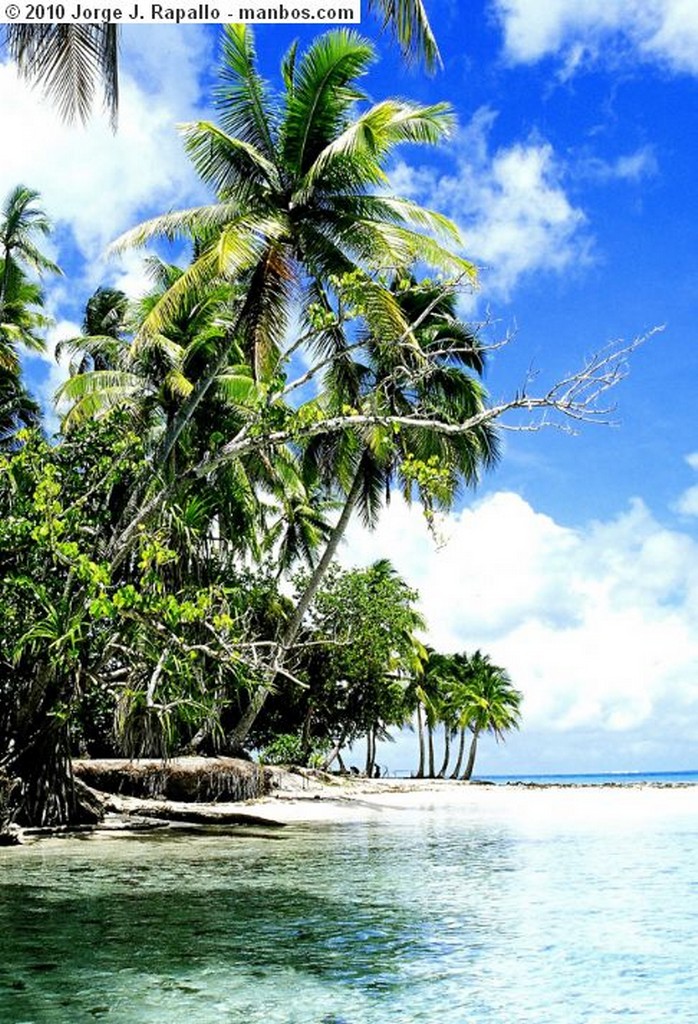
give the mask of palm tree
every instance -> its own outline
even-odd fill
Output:
[[[49,235],[51,224],[38,203],[39,193],[18,185],[8,196],[0,212],[0,443],[5,447],[14,443],[14,436],[21,427],[39,425],[39,408],[22,383],[18,346],[40,353],[46,347],[41,333],[52,321],[42,313],[43,294],[39,284],[27,276],[28,271],[40,275],[46,272],[60,273],[60,269],[37,246],[36,235]]]
[[[240,352],[228,333],[229,307],[236,293],[232,285],[215,282],[202,299],[179,307],[156,336],[144,343],[137,338],[139,324],[183,273],[181,269],[152,257],[147,263],[155,289],[139,303],[129,306],[123,292],[99,288],[88,301],[83,322],[84,335],[60,343],[57,350],[72,353],[71,376],[58,390],[56,400],[71,403],[61,426],[69,433],[88,419],[105,417],[124,410],[153,452],[199,379],[223,347],[231,363],[223,367],[164,469],[168,480],[176,484],[177,495],[168,512],[170,525],[180,540],[196,520],[199,538],[214,535],[219,549],[233,544],[240,558],[246,551],[256,559],[272,551],[281,575],[301,559],[313,566],[316,549],[330,531],[326,516],[327,499],[306,486],[297,457],[287,448],[268,456],[260,454],[220,467],[213,481],[187,480],[186,467],[203,456],[214,437],[236,432],[258,400],[255,384]],[[183,570],[188,561],[183,554],[177,565]]]
[[[42,84],[45,92],[56,104],[62,116],[69,121],[79,118],[85,121],[91,112],[96,93],[101,86],[105,106],[115,128],[119,95],[118,53],[119,26],[110,23],[70,25],[41,23],[6,25],[5,32],[7,46],[22,75],[30,81]],[[369,7],[377,12],[386,27],[391,28],[407,60],[422,59],[428,69],[433,70],[440,62],[439,51],[422,0],[370,0]]]
[[[431,283],[422,287],[400,274],[405,289],[394,293],[398,306],[408,322],[420,325],[411,331],[411,343],[388,344],[370,332],[363,341],[362,359],[346,362],[347,349],[339,337],[334,344],[334,360],[328,374],[328,389],[319,401],[330,416],[348,405],[399,415],[426,409],[451,422],[460,422],[484,408],[486,392],[469,371],[483,372],[484,356],[476,336],[455,315],[455,295]],[[357,507],[368,527],[375,525],[383,501],[396,477],[409,501],[415,489],[426,506],[448,508],[462,483],[475,484],[482,470],[492,467],[498,459],[497,434],[489,425],[464,434],[448,437],[425,430],[404,430],[397,436],[388,429],[375,425],[364,431],[346,430],[343,435],[320,436],[306,448],[306,461],[310,463],[309,477],[315,472],[330,488],[344,493],[341,512],[323,552],[279,640],[276,665],[280,667],[323,580]],[[251,702],[232,738],[234,745],[241,745],[265,700],[266,692],[263,687]],[[416,465],[426,468],[426,480],[410,471]],[[435,486],[429,471],[439,465],[438,481]],[[433,775],[433,743],[430,739],[430,771]],[[427,725],[434,724],[428,711]]]
[[[471,732],[471,741],[465,769],[460,777],[464,780],[470,780],[474,767],[479,736],[484,732],[491,732],[499,742],[506,732],[519,726],[523,694],[514,687],[506,670],[491,663],[489,657],[478,650],[471,656],[466,655],[454,656],[456,663],[460,660],[460,679],[463,688],[460,695],[461,745],[455,771],[452,777],[457,778],[462,761],[466,731]]]
[[[115,250],[141,245],[156,237],[195,239],[194,261],[142,325],[142,336],[159,333],[162,323],[180,303],[203,294],[213,279],[234,280],[244,287],[245,299],[235,311],[233,331],[259,382],[275,371],[294,299],[306,305],[325,301],[331,280],[359,269],[365,271],[420,259],[450,272],[475,274],[472,266],[423,232],[456,243],[459,233],[450,221],[407,200],[376,194],[375,188],[387,181],[383,166],[400,143],[436,143],[448,134],[452,121],[446,104],[424,107],[388,99],[357,114],[357,105],[364,97],[357,84],[375,57],[373,46],[354,32],[341,30],[321,35],[301,57],[293,46],[282,62],[284,94],[273,96],[257,70],[253,35],[243,25],[225,26],[217,98],[220,123],[198,122],[183,126],[185,146],[201,177],[217,193],[215,204],[157,217],[124,234],[115,244]],[[396,337],[407,327],[394,298],[365,273],[365,301],[376,329]],[[208,377],[200,381],[166,439],[162,454],[165,459],[220,368],[214,364]]]
[[[4,271],[0,280],[0,302],[4,299],[7,288],[7,280],[14,266],[28,267],[40,274],[47,272],[61,274],[60,268],[41,252],[35,241],[36,234],[48,236],[52,229],[51,221],[37,204],[39,193],[19,184],[8,196],[0,213],[0,259]]]
[[[20,379],[14,375],[5,372],[0,367],[0,451],[13,449],[16,445],[18,431],[27,428],[37,427],[40,422],[40,407],[28,392]]]

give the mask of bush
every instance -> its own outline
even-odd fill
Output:
[[[300,736],[293,734],[281,734],[262,750],[260,756],[260,761],[265,764],[274,765],[304,765],[306,760],[303,754],[302,742]]]

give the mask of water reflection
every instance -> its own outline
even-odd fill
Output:
[[[120,1024],[435,1024],[447,1014],[458,1024],[554,1024],[640,1013],[644,1024],[680,1016],[681,1001],[697,993],[681,970],[697,952],[690,908],[698,909],[690,874],[692,835],[673,836],[670,875],[651,871],[652,858],[661,850],[667,867],[667,836],[647,837],[648,850],[638,851],[637,837],[615,835],[612,847],[602,832],[537,839],[495,821],[480,825],[437,812],[364,824],[263,833],[211,834],[195,837],[163,833],[131,839],[54,843],[0,854],[0,1021],[9,1024],[81,1024],[99,1019]],[[679,946],[667,975],[660,945],[667,933]],[[664,910],[659,925],[651,912],[658,897]],[[652,1004],[653,991],[664,1000],[662,1016]],[[679,897],[682,878],[689,887]]]

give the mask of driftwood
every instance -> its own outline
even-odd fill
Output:
[[[76,760],[73,764],[74,776],[94,790],[144,799],[162,799],[195,803],[239,802],[263,797],[271,790],[271,771],[249,761],[231,758],[182,757],[164,761],[157,759],[128,760],[124,759]]]
[[[151,821],[194,824],[199,825],[259,825],[267,827],[283,827],[284,823],[240,809],[231,810],[211,805],[195,804],[162,800],[140,800],[131,797],[111,796],[106,799],[105,809],[123,816],[137,818],[141,821]]]

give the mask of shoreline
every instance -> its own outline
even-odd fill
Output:
[[[639,825],[658,818],[677,815],[698,821],[698,784],[687,782],[612,782],[597,784],[517,782],[494,783],[431,779],[373,779],[331,776],[311,771],[274,769],[271,793],[244,801],[207,802],[135,797],[92,791],[103,803],[105,820],[92,826],[16,829],[18,845],[31,845],[53,838],[66,839],[73,835],[89,839],[138,836],[152,832],[193,833],[223,830],[234,834],[248,827],[279,829],[291,826],[337,826],[390,820],[402,823],[423,813],[466,815],[475,822],[508,823],[515,827],[583,827],[585,822],[603,820],[611,828],[623,823]]]

